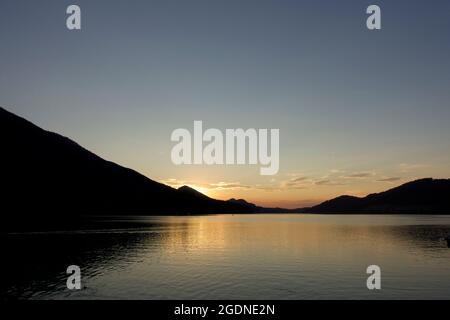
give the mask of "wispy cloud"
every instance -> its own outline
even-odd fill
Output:
[[[278,192],[293,191],[289,194],[294,194],[296,190],[299,190],[299,195],[321,192],[322,188],[327,188],[325,192],[331,192],[332,187],[336,187],[335,192],[345,192],[338,187],[345,186],[358,188],[361,183],[365,184],[369,182],[374,183],[380,182],[389,183],[393,183],[403,180],[400,175],[396,176],[382,175],[372,170],[362,171],[354,171],[331,169],[325,174],[321,175],[307,174],[299,172],[286,174],[284,180],[272,179],[266,183],[256,184],[243,183],[238,181],[229,181],[209,182],[187,181],[175,179],[169,179],[161,181],[175,188],[185,185],[201,189],[206,192],[211,191],[214,195],[216,190],[225,192],[235,190],[238,194],[240,189],[242,191],[257,191]],[[308,190],[303,192],[300,190]],[[361,194],[365,193],[361,191]]]
[[[308,177],[304,176],[305,177],[300,177],[294,178],[289,181],[293,182],[300,182],[305,181],[309,179]]]
[[[307,187],[311,185],[311,180],[309,177],[305,176],[294,176],[294,177],[289,179],[289,180],[282,181],[279,186],[279,188],[284,189],[304,189],[309,188]]]
[[[386,178],[382,178],[375,181],[382,182],[394,182],[399,181],[403,178],[399,177],[384,177]]]
[[[373,176],[376,174],[373,172],[357,172],[353,173],[343,176],[343,178],[350,179],[359,179],[368,178]]]
[[[214,183],[208,184],[208,187],[211,189],[216,189],[220,190],[227,189],[250,189],[253,187],[248,185],[243,185],[239,182],[220,182],[218,183]]]
[[[313,188],[319,186],[338,186],[347,185],[341,178],[343,177],[336,177],[332,174],[327,174],[320,177],[303,176],[303,175],[299,176],[295,176],[281,183],[281,189],[308,189]],[[335,173],[342,173],[343,171],[336,170]]]
[[[180,186],[186,185],[195,187],[199,187],[212,190],[238,189],[250,189],[253,187],[249,185],[244,185],[239,182],[223,182],[223,181],[215,183],[204,183],[192,181],[181,180],[170,178],[172,179],[163,180],[162,182],[175,188],[182,187]]]
[[[345,184],[343,183],[338,181],[328,180],[330,179],[327,179],[323,180],[315,181],[315,185],[320,186],[341,186]]]

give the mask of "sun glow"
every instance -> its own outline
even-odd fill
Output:
[[[196,190],[201,193],[210,197],[213,196],[210,193],[211,190],[205,187],[193,184],[189,184],[191,185],[186,185]]]

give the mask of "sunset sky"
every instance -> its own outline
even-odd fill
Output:
[[[118,1],[2,0],[0,4],[0,105],[46,129],[65,135],[104,158],[134,169],[153,179],[176,187],[187,184],[217,199],[240,198],[265,206],[301,207],[311,205],[341,194],[362,195],[387,189],[418,177],[450,178],[450,1],[373,1],[350,0],[342,1],[258,0]],[[280,128],[280,170],[276,176],[260,176],[259,165],[227,166],[174,166],[169,154],[174,144],[169,140],[173,130],[179,128],[193,129],[193,120],[202,120],[205,128]],[[82,31],[68,31],[65,24],[66,7],[77,3],[82,9]],[[382,8],[382,31],[369,31],[366,27],[366,7],[376,3]]]

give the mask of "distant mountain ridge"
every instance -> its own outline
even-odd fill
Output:
[[[331,200],[326,201],[316,206],[301,210],[313,213],[418,213],[450,214],[450,179],[438,179],[426,178],[413,181],[383,192],[371,194],[365,197],[341,196]]]
[[[28,121],[0,107],[0,128],[2,136],[0,165],[2,171],[1,188],[2,200],[0,206],[6,218],[5,224],[10,223],[39,222],[45,217],[67,221],[82,215],[154,215],[169,214],[176,215],[226,213],[280,213],[284,212],[333,213],[450,213],[450,179],[423,179],[411,182],[384,192],[361,198],[349,196],[342,196],[309,208],[290,209],[261,207],[241,199],[231,199],[227,201],[213,199],[187,186],[176,189],[152,180],[137,172],[101,158],[66,137],[42,129]]]

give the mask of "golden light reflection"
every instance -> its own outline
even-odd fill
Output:
[[[267,261],[272,261],[273,257],[282,257],[300,259],[305,256],[314,258],[320,251],[320,256],[339,260],[344,259],[366,259],[375,254],[386,255],[390,252],[398,254],[398,247],[404,246],[409,239],[400,230],[384,226],[380,216],[380,226],[366,224],[362,222],[348,224],[339,222],[339,216],[335,219],[337,223],[330,223],[335,220],[329,216],[333,221],[324,224],[317,216],[303,215],[258,215],[258,219],[251,215],[218,215],[216,216],[181,217],[171,217],[170,222],[179,226],[169,230],[163,246],[172,251],[182,250],[197,258],[213,257],[219,261],[225,257],[229,260],[240,260],[249,255]]]

